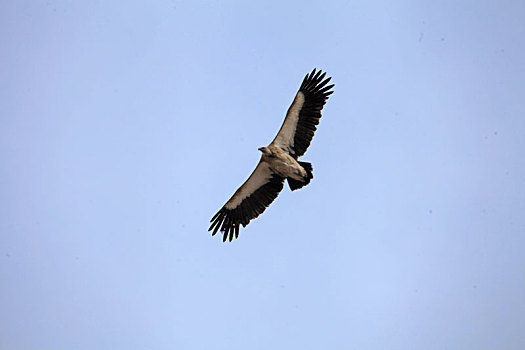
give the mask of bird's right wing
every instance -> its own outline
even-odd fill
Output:
[[[274,200],[282,189],[285,179],[272,171],[267,163],[261,160],[251,175],[226,203],[213,217],[210,221],[211,225],[208,231],[213,230],[212,235],[216,234],[219,229],[223,234],[223,242],[227,239],[231,240],[238,237],[240,225],[244,227],[253,219],[260,215]]]

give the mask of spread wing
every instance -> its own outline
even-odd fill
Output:
[[[210,221],[211,225],[208,231],[213,230],[212,235],[214,235],[220,230],[223,234],[223,241],[226,241],[227,237],[231,241],[233,237],[238,238],[240,224],[244,227],[253,219],[260,215],[275,199],[283,188],[284,178],[274,173],[270,168],[267,162],[261,160],[254,171],[241,187],[239,187],[232,197],[226,203],[213,217]]]
[[[304,79],[294,100],[288,110],[284,121],[277,135],[271,143],[288,151],[296,159],[304,154],[309,146],[314,135],[314,133],[321,117],[321,111],[329,95],[333,93],[332,89],[335,84],[327,85],[331,78],[324,79],[326,74],[321,71],[316,72],[315,68],[311,73],[307,74]]]

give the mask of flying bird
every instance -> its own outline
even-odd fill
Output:
[[[327,85],[331,78],[325,78],[326,73],[314,68],[312,72],[306,75],[293,101],[286,114],[285,120],[275,138],[268,146],[258,148],[262,153],[260,161],[253,172],[226,203],[213,217],[210,221],[211,225],[208,231],[212,231],[212,237],[219,231],[223,233],[223,241],[232,241],[233,237],[238,238],[240,225],[244,227],[253,219],[259,216],[275,199],[283,188],[286,179],[292,192],[309,184],[313,176],[311,163],[298,161],[299,157],[303,156],[310,144],[321,116],[321,111],[335,84]]]

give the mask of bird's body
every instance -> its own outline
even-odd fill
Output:
[[[232,240],[234,236],[238,237],[240,225],[245,226],[253,219],[260,215],[277,196],[284,186],[284,182],[288,181],[289,187],[293,191],[306,186],[313,177],[311,163],[297,161],[306,151],[313,137],[315,131],[321,117],[321,111],[328,97],[334,91],[329,91],[334,85],[326,85],[331,78],[324,79],[325,73],[314,69],[311,73],[306,75],[287,113],[284,121],[276,137],[268,146],[259,148],[262,153],[261,158],[256,168],[245,182],[213,217],[209,229],[213,236],[219,229],[223,234],[223,240]]]
[[[261,161],[267,162],[271,170],[284,178],[291,178],[295,180],[302,181],[306,178],[307,174],[306,170],[300,165],[298,161],[291,156],[288,152],[277,146],[269,145],[269,146],[259,148],[263,153],[261,157]]]

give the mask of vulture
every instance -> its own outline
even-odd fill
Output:
[[[268,146],[258,148],[262,153],[260,161],[250,176],[236,191],[233,195],[211,219],[211,225],[208,231],[212,231],[212,237],[219,231],[223,234],[223,241],[238,238],[240,225],[244,227],[253,219],[259,216],[276,198],[282,189],[286,180],[292,192],[309,184],[313,176],[311,163],[299,161],[299,157],[303,156],[310,144],[317,126],[321,117],[321,111],[335,84],[327,85],[331,78],[325,78],[326,73],[314,68],[312,72],[306,75],[293,101],[286,114],[285,120],[275,138]]]

